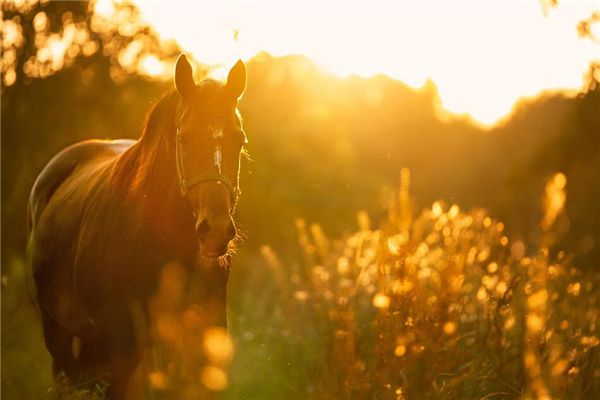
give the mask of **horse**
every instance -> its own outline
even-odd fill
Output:
[[[196,85],[190,63],[184,54],[180,54],[175,67],[174,86],[148,112],[138,140],[87,140],[68,147],[52,158],[36,179],[28,200],[29,266],[35,300],[40,311],[45,345],[52,358],[52,370],[55,377],[61,375],[77,386],[100,374],[107,381],[110,398],[126,398],[130,380],[147,347],[152,345],[152,335],[144,332],[144,322],[150,320],[152,298],[164,283],[165,266],[175,266],[175,276],[195,276],[192,299],[203,327],[226,327],[226,287],[230,269],[229,264],[236,231],[233,216],[240,192],[239,187],[240,156],[247,141],[237,106],[246,86],[246,67],[240,59],[230,70],[225,84],[209,78]]]

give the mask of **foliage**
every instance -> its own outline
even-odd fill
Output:
[[[248,91],[241,105],[250,142],[248,148],[253,158],[260,161],[248,166],[249,173],[242,176],[244,195],[240,208],[240,221],[248,228],[250,240],[271,244],[277,250],[287,251],[294,232],[280,228],[298,216],[322,223],[330,233],[338,235],[351,229],[347,223],[356,209],[366,209],[379,222],[386,195],[397,180],[397,170],[408,167],[415,178],[412,193],[416,203],[422,206],[441,198],[448,199],[464,208],[483,206],[504,221],[508,233],[530,245],[536,245],[542,210],[538,193],[543,190],[544,182],[557,170],[564,171],[569,181],[569,205],[566,213],[561,246],[577,256],[579,268],[593,268],[599,257],[600,230],[594,221],[600,221],[599,210],[588,203],[595,200],[600,174],[598,166],[600,121],[596,110],[600,108],[600,90],[592,73],[589,89],[572,99],[560,94],[549,93],[533,100],[522,100],[510,118],[486,133],[460,118],[442,122],[436,114],[437,94],[433,83],[416,92],[386,77],[335,79],[325,76],[304,59],[296,57],[276,58],[264,54],[250,62]],[[269,110],[267,119],[260,117],[262,110]],[[278,235],[273,234],[273,226],[280,230]]]
[[[78,2],[38,0],[15,1],[10,0],[2,3],[2,29],[3,33],[2,46],[2,90],[14,86],[19,88],[37,78],[46,78],[70,67],[79,60],[91,57],[98,53],[110,59],[110,74],[115,81],[123,82],[132,74],[151,76],[159,75],[155,68],[160,68],[160,59],[169,60],[178,54],[179,49],[175,43],[160,41],[150,27],[142,21],[137,8],[129,2],[116,2],[106,1]]]
[[[2,236],[2,263],[22,254],[26,240],[24,228],[26,198],[35,178],[50,157],[64,147],[77,141],[93,137],[100,138],[135,137],[151,99],[158,97],[167,87],[161,80],[142,72],[149,58],[158,58],[168,64],[179,52],[176,45],[160,41],[149,27],[141,22],[136,8],[126,2],[115,4],[112,13],[95,13],[97,2],[34,1],[2,1],[2,69],[3,73],[2,94],[2,212],[3,226],[12,226],[12,234]],[[120,23],[124,18],[128,24]]]
[[[566,177],[558,172],[546,183],[543,231],[539,248],[527,248],[522,241],[509,239],[503,223],[491,218],[484,210],[461,211],[457,205],[447,207],[440,200],[418,214],[409,193],[409,172],[403,169],[400,189],[389,200],[386,219],[374,230],[365,211],[358,214],[359,230],[340,239],[328,238],[319,225],[296,221],[299,252],[279,255],[266,245],[261,250],[263,260],[254,260],[251,271],[234,271],[231,323],[235,349],[225,398],[404,399],[418,398],[445,399],[484,398],[595,398],[600,392],[598,340],[598,275],[586,274],[572,266],[571,257],[555,248],[560,218],[564,213]],[[179,373],[198,346],[206,348],[207,340],[193,336],[174,340],[180,330],[172,327],[194,325],[193,309],[179,313],[180,288],[185,279],[175,265],[167,266],[151,308],[158,318],[155,322],[159,345],[153,360],[180,358],[176,368],[163,369],[155,362],[148,363],[141,378],[158,399],[167,393],[181,393],[180,384],[189,395],[189,379]],[[20,264],[5,279],[3,302],[10,316],[25,289]],[[78,390],[60,384],[48,394],[49,398],[88,399],[102,398],[102,391]],[[233,347],[229,339],[217,332],[211,341],[217,365],[230,358]],[[35,359],[41,337],[25,339],[36,345],[22,354]],[[10,397],[11,385],[5,387],[3,372],[3,392]],[[213,377],[199,380],[206,386],[213,382]],[[42,369],[35,374],[48,375]]]
[[[41,398],[52,385],[51,370],[51,362],[44,346],[41,323],[29,293],[23,261],[16,260],[2,267],[2,287],[1,291],[2,309],[2,369],[1,373],[2,391],[2,397],[7,399],[32,398]]]
[[[439,119],[437,90],[431,81],[418,91],[385,77],[336,79],[325,75],[305,58],[259,55],[248,62],[249,87],[240,105],[254,161],[242,167],[243,197],[236,218],[249,237],[234,260],[229,292],[231,329],[236,353],[229,370],[226,398],[545,398],[596,398],[599,392],[597,313],[600,248],[600,164],[600,82],[597,66],[590,68],[588,87],[575,98],[553,92],[519,103],[511,117],[488,132],[461,118]],[[29,299],[22,259],[26,242],[25,213],[28,192],[37,174],[52,155],[72,142],[89,138],[135,138],[149,104],[169,87],[170,60],[179,52],[172,44],[161,42],[146,25],[139,24],[137,11],[125,2],[96,16],[94,6],[84,2],[8,1],[2,2],[2,393],[7,398],[40,398],[51,386],[50,365],[35,308]],[[166,380],[184,382],[181,372],[151,364],[145,377],[156,395]],[[60,385],[45,395],[51,398],[98,398],[103,392]],[[393,190],[398,170],[409,167],[414,181],[409,197],[406,169],[399,194]],[[359,232],[354,232],[353,213],[365,208],[378,228],[371,228],[366,212],[359,215]],[[591,18],[579,27],[581,35],[589,35]],[[548,215],[548,205],[564,203],[566,207]],[[557,200],[544,203],[540,198],[550,180],[547,198]],[[433,201],[446,198],[452,206]],[[199,66],[197,79],[207,72]]]
[[[412,218],[413,205],[408,196],[408,172],[404,171],[404,184],[396,198],[391,200],[387,218],[380,228],[373,230],[365,213],[359,213],[359,231],[339,240],[327,239],[318,225],[307,226],[301,219],[296,223],[304,260],[295,265],[288,255],[281,261],[270,248],[263,248],[269,279],[247,299],[237,322],[240,358],[234,362],[232,398],[265,398],[250,390],[251,384],[236,387],[237,377],[249,364],[258,363],[257,381],[263,380],[270,363],[245,348],[256,348],[254,334],[259,335],[267,356],[282,369],[272,380],[278,391],[276,398],[354,399],[375,398],[379,399],[552,398],[584,399],[597,397],[600,392],[598,340],[598,277],[584,275],[571,265],[570,257],[552,247],[556,234],[556,222],[564,208],[564,175],[558,173],[547,184],[544,232],[539,249],[526,249],[522,241],[509,240],[503,224],[491,218],[482,209],[463,213],[456,204],[446,208],[441,201]]]
[[[248,62],[249,87],[240,105],[250,143],[247,148],[258,162],[243,166],[242,184],[244,193],[237,220],[249,234],[248,244],[257,252],[260,245],[269,242],[277,251],[287,251],[293,234],[288,222],[299,216],[325,224],[336,236],[352,228],[347,223],[356,209],[366,209],[379,219],[386,190],[392,188],[398,169],[408,166],[415,177],[414,200],[422,206],[443,197],[465,208],[484,206],[504,221],[508,232],[532,245],[538,233],[529,230],[540,220],[540,203],[535,195],[553,171],[563,170],[569,179],[570,207],[565,215],[569,233],[563,237],[562,247],[578,256],[580,268],[590,268],[600,257],[599,209],[589,204],[596,198],[600,122],[595,111],[600,105],[597,69],[591,69],[588,88],[575,100],[560,94],[547,94],[534,100],[522,101],[511,118],[487,133],[460,118],[440,120],[436,111],[440,103],[434,83],[430,82],[418,92],[386,77],[336,79],[325,75],[307,60],[300,57],[275,58],[263,53]],[[24,220],[27,195],[37,174],[52,155],[73,142],[89,138],[135,138],[151,101],[170,87],[170,83],[150,77],[142,71],[148,57],[155,56],[163,60],[164,79],[172,71],[169,62],[176,50],[155,38],[151,30],[138,22],[137,12],[128,2],[121,2],[108,14],[106,9],[79,2],[7,2],[3,3],[3,20],[20,26],[22,46],[2,54],[15,60],[16,71],[22,71],[26,62],[37,58],[55,34],[75,38],[73,26],[98,45],[98,50],[86,57],[80,44],[72,59],[66,50],[61,69],[42,80],[18,74],[14,85],[3,88],[2,109],[2,218],[14,233],[3,236],[3,262],[20,254],[25,244]],[[47,19],[39,32],[34,29],[34,19],[43,12]],[[197,80],[207,72],[199,66]],[[129,24],[114,23],[125,16]],[[4,34],[3,46],[10,42]],[[115,14],[114,20],[102,17]]]

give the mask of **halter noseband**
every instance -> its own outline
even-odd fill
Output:
[[[206,172],[197,174],[190,177],[186,177],[184,169],[183,158],[183,152],[181,147],[182,137],[179,128],[176,129],[176,144],[175,146],[177,171],[179,180],[180,188],[182,196],[185,196],[190,188],[200,183],[208,181],[215,181],[219,184],[222,184],[226,186],[231,196],[232,208],[235,206],[239,193],[239,189],[237,185],[233,185],[231,181],[226,176],[221,173],[219,167],[219,172]]]

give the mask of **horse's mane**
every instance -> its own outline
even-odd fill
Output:
[[[167,154],[174,148],[175,132],[175,117],[179,96],[175,90],[170,90],[161,97],[150,109],[147,114],[137,143],[121,155],[115,166],[113,174],[113,182],[120,186],[126,185],[126,191],[130,193],[146,183],[147,178],[153,174],[152,169],[159,167],[159,161],[162,155]],[[161,167],[168,168],[168,166],[164,165]]]
[[[175,173],[175,162],[169,163],[161,163],[161,157],[165,157],[170,154],[174,155],[175,137],[175,121],[180,95],[173,89],[163,95],[150,109],[145,119],[138,142],[121,155],[115,167],[113,178],[117,184],[126,185],[126,192],[130,193],[143,186],[149,177],[154,176],[159,172],[172,169]],[[203,112],[207,115],[215,115],[223,100],[216,93],[224,84],[211,79],[206,79],[198,85],[199,90],[196,100],[203,103]]]
[[[174,141],[174,136],[164,135],[164,130],[171,130],[175,128],[175,120],[176,112],[179,96],[173,88],[167,92],[152,106],[147,114],[140,136],[140,141],[150,144],[157,145],[162,143],[155,143],[155,141],[163,141],[163,144],[171,145]]]

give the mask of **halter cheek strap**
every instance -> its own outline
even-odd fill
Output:
[[[208,181],[215,181],[226,186],[231,196],[232,206],[237,202],[237,198],[239,193],[239,189],[237,185],[233,185],[231,181],[224,175],[220,172],[208,172],[196,174],[188,178],[185,174],[183,160],[183,153],[181,145],[182,139],[179,128],[177,129],[175,150],[176,154],[176,163],[181,192],[182,196],[185,196],[190,188],[200,183]]]

